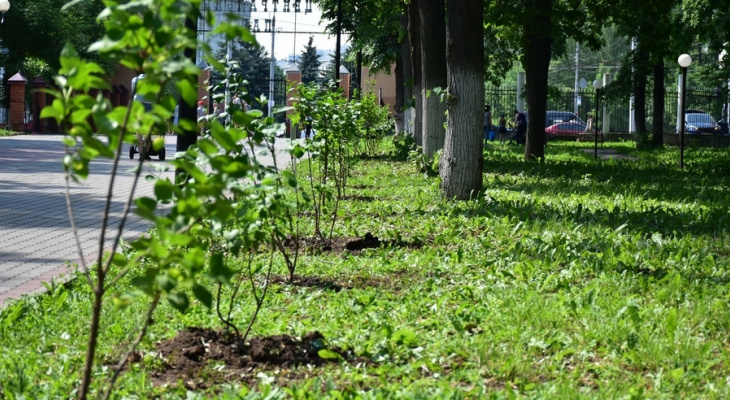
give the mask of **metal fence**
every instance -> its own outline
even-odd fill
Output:
[[[575,91],[571,89],[549,90],[546,110],[567,111],[575,112],[583,120],[587,120],[587,113],[595,113],[596,92],[592,89]],[[730,94],[726,88],[720,89],[687,88],[685,100],[685,109],[700,110],[709,114],[717,120],[727,115],[726,104],[730,104]],[[505,85],[498,87],[490,85],[485,88],[485,104],[492,105],[492,114],[496,119],[502,112],[510,119],[516,107],[517,95],[517,87]],[[602,107],[607,103],[610,119],[609,132],[622,133],[629,133],[630,103],[628,96],[623,99],[606,101],[600,100],[599,120],[603,118]],[[664,117],[662,123],[664,133],[676,132],[676,127],[678,104],[678,92],[676,88],[667,88],[664,94]],[[653,129],[653,100],[651,87],[648,87],[646,101],[646,125],[649,132]]]

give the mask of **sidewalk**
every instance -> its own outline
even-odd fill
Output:
[[[22,295],[45,290],[41,282],[49,282],[53,278],[70,271],[69,264],[81,261],[70,226],[66,203],[64,175],[61,162],[64,152],[61,135],[24,135],[11,137],[0,137],[0,307],[7,298],[18,298]],[[91,164],[88,180],[71,184],[71,194],[77,228],[85,259],[89,261],[96,258],[101,219],[111,167],[111,160],[99,160]],[[109,248],[114,236],[138,159],[132,160],[125,153],[116,178],[111,215],[107,228],[105,249]],[[146,231],[148,222],[131,213],[126,223],[123,236],[127,240],[137,237]],[[145,164],[145,172],[172,179],[173,171],[164,171],[167,162],[160,162],[155,158]],[[285,168],[290,162],[289,154],[282,151],[290,141],[279,138],[276,143],[276,160],[279,168]],[[141,178],[134,197],[152,195],[153,182]],[[176,136],[166,136],[166,152],[171,159],[175,152]],[[266,164],[273,164],[274,157],[267,155],[259,158]]]

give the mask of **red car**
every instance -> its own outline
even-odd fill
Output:
[[[561,122],[550,126],[545,129],[546,133],[551,134],[580,134],[585,133],[586,125],[578,122]]]

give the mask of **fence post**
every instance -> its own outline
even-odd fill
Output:
[[[682,120],[682,101],[681,101],[683,93],[683,76],[680,72],[678,79],[678,85],[677,94],[678,92],[677,101],[677,117],[676,122],[675,133],[679,134],[680,130],[684,123]]]

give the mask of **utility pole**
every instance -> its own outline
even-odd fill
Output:
[[[275,38],[275,13],[272,18],[271,31],[271,57],[270,72],[269,76],[270,80],[269,89],[268,112],[268,117],[273,117],[274,97],[274,82],[275,60],[275,54],[274,50]]]

